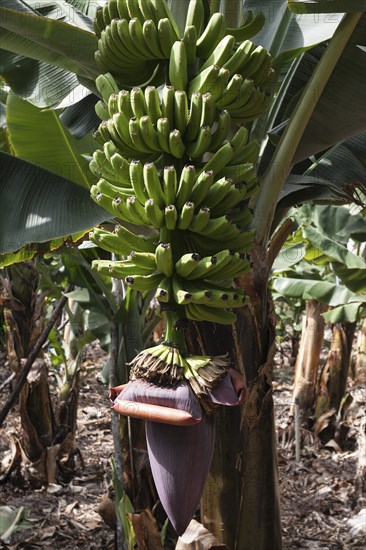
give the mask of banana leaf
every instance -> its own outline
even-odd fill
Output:
[[[15,155],[19,157],[39,165],[46,169],[85,187],[90,187],[95,180],[89,169],[88,162],[82,155],[86,154],[90,155],[98,147],[94,139],[90,136],[81,141],[72,136],[61,123],[56,110],[42,111],[14,94],[9,94],[6,105],[6,117],[9,140]]]
[[[40,61],[52,64],[85,77],[95,78],[99,72],[94,61],[94,53],[97,47],[97,40],[95,34],[82,28],[64,22],[65,15],[62,9],[60,19],[53,19],[46,17],[41,17],[34,13],[29,13],[29,8],[26,9],[22,3],[12,1],[13,10],[2,5],[0,9],[0,27],[2,34],[2,48],[11,52]],[[79,17],[77,21],[78,25],[85,20]]]
[[[255,37],[255,43],[260,44],[272,53],[276,58],[276,66],[279,68],[297,57],[315,45],[330,39],[341,20],[341,15],[337,14],[333,17],[324,16],[315,21],[313,14],[305,14],[300,17],[296,16],[288,10],[288,4],[287,0],[280,0],[274,3],[270,2],[263,3],[261,0],[246,0],[245,5],[245,11],[250,10],[254,12],[262,11],[266,17],[266,21],[264,27]]]
[[[303,229],[304,237],[309,241],[310,245],[304,258],[310,261],[323,256],[327,262],[336,262],[342,264],[348,268],[366,270],[366,261],[361,257],[348,250],[346,246],[338,242],[335,237],[331,238],[325,235],[321,232],[308,224],[304,224]]]
[[[326,322],[331,323],[343,323],[347,322],[352,323],[358,320],[364,316],[366,311],[366,301],[359,301],[361,302],[356,302],[339,306],[334,308],[331,310],[322,314]]]
[[[313,299],[331,306],[335,306],[347,304],[351,301],[360,301],[360,296],[343,286],[332,282],[307,279],[301,279],[286,277],[279,277],[273,280],[273,288],[279,293],[285,296],[295,298],[300,298],[305,300],[309,300]]]
[[[288,0],[288,7],[293,13],[300,14],[304,14],[308,13],[312,14],[327,13],[331,14],[347,12],[349,13],[354,12],[361,12],[365,10],[366,6],[366,0],[292,0]]]
[[[75,74],[56,66],[7,51],[4,49],[0,51],[0,72],[5,81],[11,88],[13,92],[37,106],[43,108],[60,103],[66,97],[76,88],[80,86]],[[32,0],[26,4],[15,1],[8,1],[3,3],[4,7],[19,9],[27,13],[35,13],[55,19],[61,19],[67,23],[75,22],[78,15],[78,23],[87,30],[92,30],[92,21],[82,20],[83,15],[78,13],[76,9],[94,18],[95,10],[89,1],[77,0],[66,3],[48,1],[36,2]]]
[[[110,218],[109,214],[97,206],[90,198],[88,190],[40,167],[20,159],[0,152],[0,169],[2,176],[2,182],[0,188],[0,203],[1,207],[0,224],[0,254],[16,251],[29,243],[44,243],[56,238],[66,236],[89,229]]]

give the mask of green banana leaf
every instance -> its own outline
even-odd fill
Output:
[[[292,0],[288,0],[289,9],[294,13],[299,14],[304,14],[311,13],[309,14],[327,13],[331,14],[347,12],[349,13],[354,12],[361,12],[365,10],[366,6],[366,0]]]
[[[323,16],[314,21],[314,15],[310,14],[305,14],[300,17],[296,16],[288,10],[288,4],[287,0],[280,0],[275,2],[263,2],[259,0],[246,0],[245,5],[245,10],[254,12],[263,11],[266,18],[265,25],[255,38],[255,42],[262,45],[276,57],[276,65],[278,68],[294,59],[315,45],[330,39],[341,20],[341,15],[336,15],[333,17]]]
[[[336,275],[342,282],[346,286],[355,292],[366,292],[366,268],[362,269],[352,268],[348,268],[340,263],[332,262],[332,267]]]
[[[6,117],[9,140],[15,155],[28,161],[39,165],[46,169],[85,187],[90,187],[95,180],[89,169],[88,162],[82,155],[87,154],[91,155],[97,147],[95,140],[90,136],[80,141],[73,137],[61,123],[57,112],[53,110],[43,111],[23,100],[14,94],[8,94],[6,106]]]
[[[16,509],[8,506],[0,506],[0,540],[3,541],[8,542],[11,537],[16,531],[21,530],[30,529],[38,526],[41,520],[36,518],[29,518],[29,510],[22,506]]]
[[[0,169],[2,176],[2,182],[0,188],[0,255],[16,251],[29,243],[44,243],[51,240],[87,230],[110,218],[110,214],[101,209],[91,200],[88,190],[56,174],[49,172],[38,166],[4,153],[0,153]]]
[[[339,243],[346,246],[350,238],[359,242],[366,242],[366,218],[360,213],[351,213],[350,208],[338,206],[336,207],[328,205],[321,205],[313,206],[305,205],[299,210],[298,219],[311,219],[313,225],[326,236],[335,238]]]
[[[72,102],[77,101],[75,90],[81,87],[74,73],[55,66],[10,52],[3,49],[0,53],[0,73],[13,92],[37,106],[42,108],[58,104],[68,96]],[[82,13],[80,14],[77,10],[93,17],[95,12],[94,4],[91,6],[89,1],[59,2],[46,1],[36,2],[32,0],[26,4],[17,0],[6,1],[6,7],[20,10],[27,13],[34,13],[54,19],[61,19],[67,23],[76,23],[86,30],[92,30],[92,20],[86,20]]]
[[[366,130],[366,53],[360,46],[366,46],[366,14],[363,14],[354,31],[352,36],[340,57],[317,104],[307,127],[303,135],[292,162],[297,163],[350,137],[360,134]],[[317,93],[315,88],[312,93]]]
[[[99,118],[95,112],[95,105],[99,98],[93,94],[91,94],[63,110],[59,117],[62,123],[76,139],[81,139],[91,132],[96,129],[100,122]]]
[[[322,314],[326,322],[331,323],[343,323],[348,322],[352,323],[364,317],[366,312],[366,301],[359,301],[361,302],[356,302],[339,306],[334,308],[331,310]]]
[[[51,64],[88,78],[95,78],[99,72],[94,60],[94,53],[97,48],[97,40],[95,34],[83,28],[64,22],[64,11],[61,10],[60,20],[44,17],[31,13],[24,8],[24,4],[17,2],[15,10],[0,5],[0,28],[2,35],[2,49],[33,59]],[[79,17],[77,23],[86,20]]]
[[[305,259],[312,261],[322,257],[326,258],[328,262],[336,262],[344,265],[349,269],[366,269],[366,261],[361,257],[348,250],[346,246],[338,242],[335,238],[331,238],[325,235],[318,230],[308,224],[304,224],[303,229],[303,236],[309,241],[310,245],[305,256]]]
[[[331,306],[337,306],[346,304],[352,301],[359,301],[362,297],[343,286],[331,282],[306,279],[301,279],[286,277],[279,277],[273,280],[272,286],[277,292],[285,296],[295,298],[300,298],[305,300],[309,300],[313,299]]]

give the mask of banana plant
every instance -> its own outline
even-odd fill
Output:
[[[363,91],[364,29],[363,2],[317,2],[315,8],[322,18],[316,26],[307,2],[280,3],[273,10],[254,15],[257,3],[218,2],[170,2],[171,12],[163,0],[147,2],[109,2],[95,13],[95,33],[37,13],[19,13],[21,3],[2,8],[7,51],[78,74],[79,82],[101,96],[95,108],[102,121],[95,136],[103,148],[95,152],[90,166],[100,181],[90,189],[94,200],[121,222],[115,234],[98,229],[93,232],[93,241],[125,256],[136,252],[123,261],[94,264],[101,272],[126,279],[126,284],[144,292],[153,288],[162,310],[172,301],[178,305],[175,313],[189,321],[185,344],[176,315],[167,314],[166,340],[176,343],[147,350],[134,361],[132,373],[138,379],[151,376],[170,378],[183,375],[182,388],[186,393],[183,416],[195,425],[179,428],[149,423],[150,456],[160,452],[169,436],[180,449],[176,429],[183,429],[192,442],[206,441],[205,456],[193,456],[201,487],[213,452],[213,462],[201,505],[201,516],[206,525],[231,548],[281,548],[271,378],[275,325],[267,285],[271,266],[291,230],[291,223],[282,220],[290,206],[319,197],[326,201],[352,200],[355,188],[343,189],[348,178],[335,184],[324,174],[321,179],[306,172],[312,165],[306,159],[365,129],[360,113],[364,108]],[[192,390],[208,403],[223,402],[222,395],[215,395],[229,358],[245,379],[250,392],[244,407],[216,411],[217,435],[214,445],[210,414],[203,424]],[[199,499],[199,490],[181,511],[174,501],[174,492],[183,490],[182,484],[168,494],[160,487],[163,502],[179,531],[183,529]],[[234,375],[224,378],[233,403],[239,401]],[[132,384],[119,395],[141,399]],[[79,31],[80,49],[69,47]],[[142,233],[141,226],[153,226],[153,231]],[[19,247],[28,242],[26,230]],[[163,460],[172,461],[167,449]],[[309,75],[309,55],[313,61]],[[292,15],[300,9],[301,18]],[[203,352],[208,359],[198,359]]]
[[[306,300],[306,322],[303,328],[300,348],[296,363],[293,400],[298,399],[300,408],[306,411],[315,408],[316,418],[331,408],[338,410],[345,391],[351,352],[351,345],[356,324],[365,315],[365,261],[362,256],[366,236],[364,216],[360,212],[352,214],[349,208],[329,206],[316,206],[310,209],[307,205],[299,209],[295,216],[301,226],[290,239],[275,262],[272,284],[277,296]],[[323,369],[320,381],[322,387],[316,399],[317,376],[325,322],[332,323],[333,333],[328,359]],[[286,259],[293,257],[292,266],[286,265]],[[350,248],[352,241],[354,249],[362,254],[357,256]]]

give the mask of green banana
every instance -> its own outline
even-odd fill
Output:
[[[213,152],[217,150],[227,138],[231,130],[231,117],[229,111],[225,110],[221,110],[223,111],[218,112],[216,122],[217,122],[217,126],[213,134],[211,139],[210,150]]]
[[[130,169],[129,171],[132,188],[134,194],[143,206],[148,198],[148,197],[144,182],[143,171],[143,167],[141,161],[137,160],[132,160],[130,164]]]
[[[215,48],[212,53],[200,69],[201,71],[207,68],[211,65],[216,65],[221,68],[232,56],[233,48],[235,44],[235,40],[234,36],[230,35],[225,35],[220,41]]]
[[[248,135],[248,131],[245,127],[241,126],[237,131],[234,136],[230,141],[230,143],[232,147],[234,152],[234,156],[239,151],[247,144]]]
[[[140,10],[139,4],[137,0],[125,0],[129,17],[132,19],[133,18],[141,18],[143,21],[143,15]]]
[[[97,89],[105,104],[108,104],[109,97],[113,94],[118,94],[119,90],[116,81],[110,73],[100,75],[96,78],[95,83]]]
[[[163,279],[160,282],[155,294],[156,299],[161,302],[166,303],[170,301],[172,293],[171,284],[171,277],[167,277]]]
[[[259,12],[254,15],[253,12],[249,11],[243,25],[237,28],[227,28],[226,31],[234,36],[237,42],[242,42],[247,39],[258,34],[263,27],[265,23],[265,17],[262,11]]]
[[[157,28],[153,20],[149,19],[143,22],[142,32],[146,47],[150,50],[150,57],[158,59],[164,59],[164,55],[161,48]]]
[[[156,25],[159,20],[159,18],[154,8],[149,0],[138,0],[139,9],[142,15],[144,20],[152,20]],[[125,0],[121,0],[119,1],[123,1]]]
[[[131,220],[132,219],[136,220],[133,222],[137,225],[149,225],[150,222],[145,210],[141,203],[138,200],[136,196],[133,195],[126,198],[126,205],[129,212],[131,216]]]
[[[192,79],[189,85],[189,90],[188,94],[189,98],[196,92],[206,93],[215,90],[216,83],[218,76],[220,72],[220,68],[216,65],[211,65],[211,66],[199,73],[198,73],[196,77]]]
[[[145,99],[147,112],[153,124],[156,124],[157,120],[163,116],[161,108],[159,94],[157,90],[154,86],[148,86],[145,90]]]
[[[179,39],[179,35],[180,35],[178,27],[176,22],[169,9],[167,5],[166,0],[149,0],[158,16],[161,20],[167,18],[171,25],[172,29],[174,33],[175,40]]]
[[[190,107],[188,117],[187,125],[184,137],[185,142],[189,142],[197,139],[199,132],[200,128],[200,124],[202,113],[202,95],[199,91],[192,94],[190,101]]]
[[[116,216],[123,220],[131,223],[135,225],[144,225],[141,219],[133,212],[131,212],[131,208],[127,208],[127,202],[121,198],[117,197],[118,198],[113,199],[111,203],[112,208]]]
[[[210,207],[211,209],[221,202],[225,196],[226,196],[233,184],[233,180],[224,177],[213,183],[208,192],[204,200],[206,206]]]
[[[223,324],[232,325],[236,320],[236,315],[232,312],[225,309],[217,308],[212,307],[204,304],[200,304],[188,303],[185,307],[187,318],[196,321],[207,321],[219,324]]]
[[[201,174],[197,178],[195,182],[192,190],[191,197],[192,202],[194,202],[195,206],[199,206],[204,200],[214,180],[214,172],[211,170],[206,170],[201,172]]]
[[[181,132],[182,137],[183,136],[187,126],[188,118],[188,101],[187,97],[186,92],[181,90],[176,90],[174,96],[174,127]]]
[[[169,119],[167,117],[163,117],[158,120],[156,126],[159,144],[162,151],[169,154],[171,153],[170,146],[170,133],[171,131]]]
[[[223,91],[221,95],[215,102],[218,109],[222,109],[227,107],[231,102],[235,101],[239,93],[244,80],[243,76],[240,74],[234,74]]]
[[[127,120],[128,119],[133,118],[131,117],[135,116],[131,106],[131,101],[130,92],[126,90],[121,90],[118,94],[118,112],[123,113]]]
[[[178,217],[178,213],[176,208],[174,205],[170,204],[165,207],[165,224],[168,230],[173,230],[176,228]]]
[[[239,235],[240,231],[237,226],[231,223],[229,217],[225,215],[219,217],[214,219],[210,219],[204,229],[204,236],[211,239],[216,239],[219,241],[227,241],[233,239]],[[190,230],[193,231],[192,227],[191,225]]]
[[[250,57],[242,68],[241,71],[245,78],[249,78],[258,71],[262,64],[267,62],[269,55],[266,49],[262,46],[258,46],[251,52]]]
[[[162,18],[164,19],[159,19],[158,24],[158,35],[159,39],[160,47],[164,56],[164,58],[169,59],[171,50],[174,43],[178,38],[174,33],[174,30],[168,18]]]
[[[131,252],[131,248],[128,243],[123,241],[114,233],[98,228],[94,228],[89,234],[90,241],[105,250],[118,255],[127,255]]]
[[[209,93],[204,93],[202,96],[202,110],[200,124],[201,127],[206,126],[213,126],[216,111],[215,108],[215,104],[212,95]]]
[[[162,210],[165,206],[165,198],[162,187],[160,181],[157,169],[154,163],[145,163],[143,169],[143,174],[145,187],[148,195],[150,199],[153,199],[157,206]]]
[[[118,187],[113,185],[108,181],[103,178],[100,178],[96,185],[97,189],[106,196],[112,199],[116,198],[120,198],[124,200],[133,193],[131,187]]]
[[[188,292],[182,288],[182,284],[179,278],[175,277],[173,277],[171,283],[172,281],[172,286],[173,296],[176,302],[180,305],[188,304],[190,302],[192,295]]]
[[[217,259],[216,255],[212,256],[206,256],[198,261],[195,267],[186,277],[187,280],[192,280],[207,278],[216,265]]]
[[[138,117],[134,117],[129,120],[129,132],[131,140],[136,151],[141,154],[148,154],[153,152],[145,143],[144,139],[143,139],[139,121]]]
[[[131,260],[114,261],[108,260],[94,260],[92,263],[92,268],[95,269],[104,275],[116,278],[123,279],[129,276],[133,275],[146,276],[150,275],[153,269],[145,268],[136,266]]]
[[[183,40],[185,47],[188,67],[195,62],[196,58],[197,31],[195,25],[186,26],[184,32],[182,41]]]
[[[176,196],[175,202],[177,209],[181,209],[186,202],[190,199],[192,191],[195,181],[195,169],[193,165],[187,165],[182,168]]]
[[[101,120],[106,120],[110,117],[108,109],[103,101],[100,100],[95,104],[94,108],[97,115]]]
[[[173,260],[172,249],[170,243],[159,243],[157,247],[155,252],[156,266],[158,270],[168,277],[172,276],[174,272],[174,264]]]
[[[131,276],[126,276],[125,280],[128,286],[136,290],[142,291],[142,292],[156,289],[160,284],[160,283],[164,278],[163,274],[159,272],[160,273],[154,273],[147,275],[139,275],[139,274]]]
[[[244,184],[240,183],[234,183],[231,187],[225,196],[216,206],[212,208],[212,214],[214,217],[223,215],[247,197],[247,188]]]
[[[188,82],[188,74],[187,57],[185,45],[182,40],[177,40],[179,41],[174,42],[170,55],[169,68],[169,79],[172,86],[177,90],[186,90]]]
[[[243,73],[243,67],[247,64],[250,59],[250,56],[255,47],[253,43],[249,40],[246,40],[240,44],[232,56],[223,66],[228,70],[229,70],[231,75],[238,73],[243,74],[244,78],[247,78],[247,75]]]
[[[205,171],[212,171],[217,176],[230,162],[232,158],[234,153],[232,147],[230,143],[226,143],[221,146],[205,164],[199,173],[199,174]]]
[[[139,252],[155,252],[155,240],[156,240],[154,236],[148,238],[144,236],[135,234],[131,231],[125,227],[121,225],[115,229],[115,233],[122,243],[123,246],[130,246],[130,251],[133,250]]]
[[[148,115],[147,107],[145,97],[143,92],[140,87],[133,87],[130,93],[130,101],[133,113],[135,117],[140,118],[143,116]]]
[[[162,92],[161,109],[162,113],[162,117],[166,118],[170,121],[174,121],[174,111],[175,91],[173,86],[168,85],[164,85]]]
[[[215,260],[209,268],[207,272],[203,275],[204,279],[215,280],[221,280],[223,275],[228,269],[231,265],[235,255],[229,249],[221,250],[213,256]],[[194,280],[202,277],[196,275],[193,271],[188,280]]]
[[[142,138],[146,147],[151,151],[161,153],[161,147],[159,142],[158,135],[151,120],[150,116],[144,116],[139,119],[139,124]]]
[[[184,230],[188,228],[193,218],[195,210],[195,206],[193,202],[191,201],[187,201],[183,206],[181,210],[177,227],[181,230]]]
[[[259,157],[260,147],[258,141],[253,140],[248,143],[233,153],[232,161],[228,164],[256,163]]]
[[[162,210],[158,206],[154,200],[150,198],[146,201],[144,206],[145,208],[146,214],[150,221],[150,225],[158,229],[162,228],[165,222],[165,218]]]
[[[200,232],[204,231],[204,230],[208,223],[210,219],[210,213],[211,215],[210,208],[205,206],[199,209],[198,213],[194,216],[190,225],[189,228],[190,231],[199,233]]]
[[[135,251],[131,251],[131,252],[128,256],[127,260],[131,261],[136,267],[144,269],[148,269],[152,271],[156,271],[157,267],[156,256],[154,253],[139,252]]]
[[[102,30],[106,27],[105,26],[103,15],[103,8],[102,6],[98,6],[95,13],[95,18],[93,23],[93,27],[96,35],[98,39],[100,38]]]
[[[202,34],[197,41],[197,57],[204,59],[208,58],[214,50],[217,45],[224,36],[226,29],[225,18],[223,14],[219,12],[215,12],[211,17],[207,25]]]
[[[209,151],[211,140],[211,126],[201,126],[196,142],[192,142],[187,145],[186,151],[189,157],[194,158],[198,158],[208,151]]]
[[[204,21],[204,6],[202,0],[190,0],[188,7],[185,24],[185,28],[192,26],[196,27],[197,37],[200,37],[201,33],[203,29]]]
[[[174,157],[178,158],[182,158],[185,152],[185,146],[182,139],[181,133],[179,130],[175,129],[170,132],[169,137],[169,146],[170,152]]]
[[[166,207],[171,204],[175,204],[176,195],[177,189],[177,174],[174,166],[165,166],[163,172],[163,191],[165,202]]]
[[[126,0],[117,0],[117,10],[118,14],[117,18],[120,19],[129,19],[129,14],[126,2]]]
[[[178,276],[184,278],[188,277],[197,266],[200,260],[200,256],[196,253],[187,253],[182,256],[175,264],[175,270]]]

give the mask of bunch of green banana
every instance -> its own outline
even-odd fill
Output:
[[[172,45],[179,37],[178,27],[167,6],[165,0],[109,0],[105,5],[97,10],[94,25],[94,29],[98,38],[98,49],[95,55],[96,61],[102,72],[109,71],[126,84],[133,84],[146,82],[155,74],[160,61],[168,59]]]
[[[187,319],[231,323],[236,319],[233,310],[244,305],[245,297],[233,280],[250,270],[248,255],[253,245],[254,233],[250,227],[252,216],[249,202],[259,186],[255,166],[259,153],[258,143],[248,140],[248,129],[233,125],[255,119],[267,108],[269,99],[263,89],[272,75],[270,54],[247,40],[263,26],[263,16],[250,13],[241,28],[228,30],[222,13],[213,13],[205,26],[203,0],[191,0],[182,37],[164,0],[111,0],[97,12],[95,29],[99,39],[97,57],[102,68],[109,71],[95,79],[100,99],[95,109],[102,121],[95,135],[103,148],[94,153],[90,168],[99,180],[91,189],[92,198],[122,224],[114,233],[96,228],[89,237],[97,245],[119,256],[115,261],[96,260],[93,266],[103,274],[122,279],[135,290],[153,291],[163,310],[172,310]],[[136,71],[145,75],[160,63],[165,64],[168,82],[161,86],[136,86]],[[141,226],[151,227],[151,238],[139,235]],[[129,89],[120,89],[119,80],[131,85]]]

